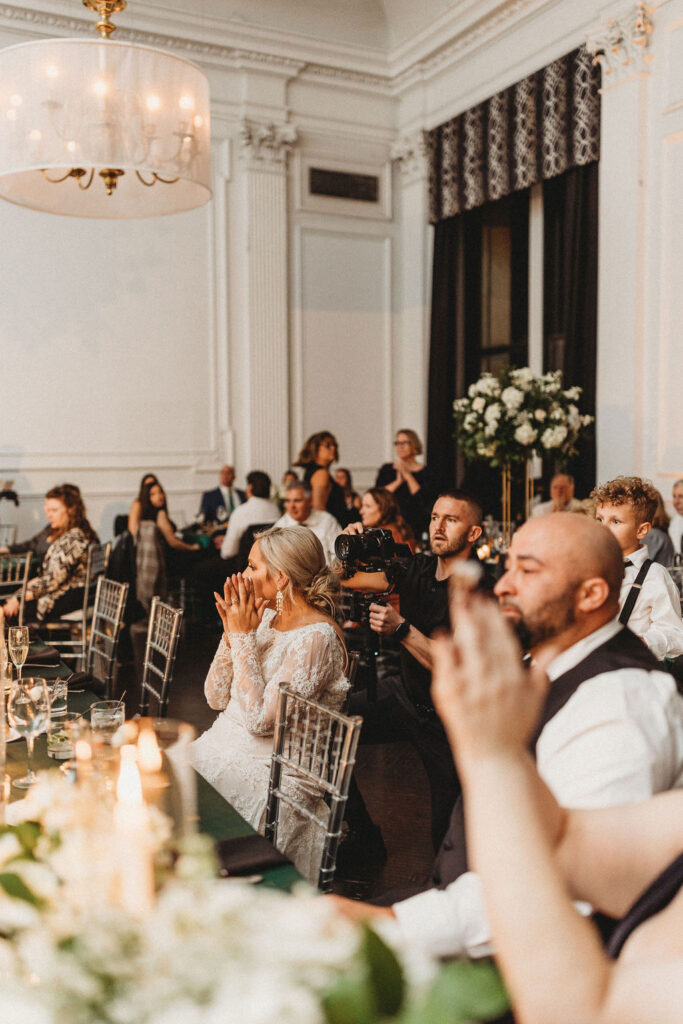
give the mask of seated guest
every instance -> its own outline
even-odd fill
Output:
[[[361,497],[354,489],[350,471],[346,468],[338,467],[334,474],[334,479],[344,491],[347,512],[352,515],[354,510],[360,512]],[[352,521],[358,521],[358,516]]]
[[[683,626],[679,594],[677,588],[668,572],[660,565],[649,560],[647,547],[642,543],[650,530],[657,507],[657,492],[649,482],[637,477],[619,477],[595,488],[591,496],[595,503],[595,519],[608,528],[615,536],[623,554],[625,568],[620,597],[620,623],[626,625],[643,640],[658,659],[678,657],[683,654]]]
[[[663,671],[647,647],[617,621],[623,562],[619,545],[610,532],[585,516],[554,514],[527,521],[513,536],[507,555],[506,571],[494,588],[504,617],[524,639],[534,662],[544,667],[551,684],[530,746],[541,776],[560,804],[571,807],[596,808],[636,802],[683,784],[683,701],[670,674]],[[478,877],[467,868],[470,854],[466,841],[462,798],[458,800],[433,870],[432,888],[385,908],[351,905],[347,911],[357,917],[385,915],[397,918],[402,935],[438,956],[488,955],[491,938]],[[459,604],[451,617],[457,621]]]
[[[312,493],[312,504],[314,509],[329,512],[341,525],[346,525],[347,515],[346,501],[343,490],[331,476],[329,466],[339,458],[337,441],[329,431],[322,431],[309,437],[300,452],[296,464],[304,469],[304,482],[310,486]]]
[[[279,507],[281,512],[284,512],[285,508],[286,489],[290,483],[296,483],[299,479],[298,475],[294,469],[290,468],[283,474],[280,484],[277,488],[273,488],[273,497]]]
[[[367,490],[363,496],[360,509],[361,513],[361,521],[365,529],[374,528],[390,529],[395,543],[407,545],[411,553],[415,552],[416,546],[412,529],[402,516],[396,500],[388,490],[378,487]]]
[[[653,518],[651,528],[644,538],[644,543],[653,562],[657,562],[665,567],[673,565],[675,552],[668,530],[670,523],[670,519],[665,509],[664,501],[660,492],[655,489],[657,497],[657,509]]]
[[[429,516],[434,495],[428,468],[417,460],[417,456],[422,454],[423,447],[419,437],[415,431],[408,429],[402,429],[397,432],[394,444],[396,452],[396,456],[393,462],[384,464],[379,469],[374,487],[384,487],[393,495],[405,520],[409,523],[415,537],[419,538],[428,530]]]
[[[223,540],[220,553],[222,559],[230,559],[238,554],[240,541],[247,528],[251,526],[274,523],[279,515],[279,510],[275,504],[269,500],[271,482],[270,478],[266,473],[259,471],[252,471],[247,477],[246,501],[235,509],[230,518],[227,531]]]
[[[274,528],[259,535],[250,552],[247,570],[225,581],[224,595],[215,597],[224,632],[204,685],[209,706],[222,712],[210,729],[194,742],[192,760],[196,768],[238,811],[253,827],[263,832],[277,704],[280,682],[286,682],[295,692],[340,711],[348,688],[344,639],[335,621],[340,586],[337,577],[326,565],[321,544],[312,532],[298,528]],[[278,827],[278,846],[311,881],[316,881],[320,863],[320,830],[294,811],[284,807]],[[315,787],[292,782],[285,771],[283,778],[284,789],[296,785],[309,809],[317,814],[327,815],[324,794]]]
[[[309,486],[296,480],[287,486],[285,494],[285,514],[274,524],[279,527],[290,527],[301,525],[309,528],[318,538],[323,548],[327,564],[331,564],[335,556],[334,549],[334,544],[337,537],[342,531],[341,526],[333,516],[324,511],[312,508],[312,492]]]
[[[552,478],[550,486],[550,500],[536,505],[531,515],[535,517],[555,512],[574,511],[578,512],[582,511],[582,503],[574,498],[574,490],[575,486],[573,477],[564,473],[559,473]]]
[[[143,492],[146,487],[148,488],[153,484],[159,484],[158,478],[151,472],[145,474],[141,480],[137,498],[133,500],[129,511],[128,522],[128,529],[134,538],[137,534],[138,527],[141,517]]]
[[[435,647],[433,698],[448,734],[464,789],[469,852],[481,882],[497,955],[518,1021],[538,1024],[679,1024],[683,1001],[683,792],[662,794],[643,803],[598,810],[564,811],[543,783],[528,752],[547,696],[547,679],[540,665],[530,672],[521,669],[518,650],[503,621],[475,599],[458,607],[453,641],[442,639]],[[603,952],[597,931],[570,903],[570,894],[620,921]]]
[[[49,524],[48,547],[43,559],[40,574],[29,581],[25,601],[25,618],[33,618],[40,623],[55,620],[61,616],[80,607],[83,601],[83,589],[85,580],[88,546],[97,540],[97,536],[88,521],[80,490],[73,485],[65,484],[48,490],[45,500],[45,513]],[[6,619],[12,619],[19,613],[19,596],[13,596],[4,603],[4,612]]]
[[[45,555],[51,542],[52,528],[49,523],[35,535],[26,541],[17,542],[7,547],[0,547],[0,554],[22,554],[31,552],[36,562],[42,562]],[[77,485],[69,484],[63,484],[63,488],[69,488],[78,496],[80,496],[80,490]]]
[[[673,497],[674,513],[670,521],[669,528],[669,533],[674,549],[674,554],[681,554],[683,551],[683,479],[679,479],[674,483],[673,490]]]
[[[233,487],[235,476],[234,468],[226,464],[221,468],[219,480],[219,484],[215,489],[203,492],[199,514],[203,522],[222,524],[227,521],[235,508],[246,501],[246,492]]]
[[[200,544],[188,544],[176,536],[175,525],[168,516],[166,496],[161,484],[156,481],[143,485],[140,502],[141,507],[138,526],[140,521],[150,521],[155,523],[163,538],[167,568],[171,574],[183,573],[187,567],[187,553],[200,551]]]

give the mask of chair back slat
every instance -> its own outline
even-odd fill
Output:
[[[183,608],[174,608],[162,602],[157,596],[152,598],[146,643],[139,714],[144,717],[148,715],[150,694],[159,702],[158,717],[166,717],[168,708],[170,684],[172,680],[183,612]]]
[[[25,601],[31,561],[32,557],[30,553],[15,555],[0,555],[0,600],[4,600],[13,593],[17,594],[19,602],[19,608],[17,622],[19,626],[23,626]]]
[[[118,645],[120,636],[129,584],[110,580],[100,575],[97,580],[85,669],[95,679],[104,686],[107,699],[111,698]]]
[[[329,892],[333,883],[336,860],[344,813],[363,718],[333,711],[312,700],[301,697],[282,682],[277,707],[265,826],[265,836],[277,845],[278,820],[283,806],[290,807],[317,827],[323,834],[322,855],[318,880],[319,890]],[[303,790],[309,794],[311,784],[323,794],[330,812],[324,820],[299,795],[298,781],[308,784]],[[283,777],[292,785],[284,789]]]

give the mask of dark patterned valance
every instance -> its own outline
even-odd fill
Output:
[[[574,166],[587,164],[599,159],[600,95],[600,68],[583,46],[428,133],[430,152],[430,221],[434,223],[560,174]]]

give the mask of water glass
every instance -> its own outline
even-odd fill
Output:
[[[41,678],[28,677],[13,681],[8,702],[8,721],[22,735],[26,737],[27,745],[27,775],[19,779],[13,781],[15,788],[28,789],[38,778],[32,770],[31,765],[35,736],[42,732],[49,720],[49,704],[45,680]]]
[[[47,728],[47,752],[49,756],[57,760],[67,760],[74,757],[73,734],[72,723],[83,719],[80,714],[73,712],[65,712],[56,718],[51,715],[50,721]]]
[[[50,718],[56,718],[62,717],[67,713],[68,685],[66,679],[62,678],[47,682],[47,686],[50,706]]]
[[[111,744],[114,734],[125,722],[125,706],[122,701],[114,700],[97,701],[91,705],[90,712],[91,727],[95,738],[101,743]]]

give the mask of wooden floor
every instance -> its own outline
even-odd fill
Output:
[[[403,742],[378,746],[359,747],[356,769],[356,777],[373,819],[381,827],[388,854],[387,863],[379,870],[364,869],[357,878],[337,885],[337,891],[344,895],[364,899],[391,890],[420,885],[427,878],[433,857],[429,833],[430,809],[427,781],[420,761],[411,745]],[[220,637],[220,630],[188,625],[181,636],[170,698],[169,716],[190,722],[201,733],[215,721],[216,713],[207,706],[203,691],[204,680]],[[130,662],[121,666],[117,683],[119,694],[124,692],[128,716],[137,712],[140,694],[134,666]]]

